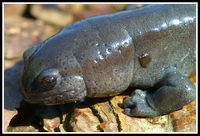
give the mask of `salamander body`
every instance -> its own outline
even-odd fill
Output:
[[[24,52],[24,67],[20,76],[20,86],[27,102],[40,104],[53,105],[67,103],[77,101],[87,97],[104,97],[113,96],[123,92],[130,86],[138,88],[130,97],[124,100],[123,105],[125,109],[124,113],[130,116],[139,116],[143,117],[156,116],[169,113],[182,107],[195,99],[196,90],[194,85],[187,77],[196,70],[196,4],[176,4],[163,5],[157,4],[143,7],[139,9],[124,11],[112,14],[93,17],[77,22],[65,28],[55,35],[49,38],[39,45],[31,47]],[[153,89],[155,91],[148,91]]]

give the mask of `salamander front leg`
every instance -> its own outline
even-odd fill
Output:
[[[167,73],[164,77],[156,86],[160,86],[159,87],[155,92],[151,93],[137,89],[130,97],[125,99],[123,103],[124,109],[125,107],[124,113],[130,116],[145,117],[154,117],[160,115],[167,114],[181,108],[195,99],[196,94],[196,90],[194,84],[186,77],[177,72],[169,72],[171,73]]]

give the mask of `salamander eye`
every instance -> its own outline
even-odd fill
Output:
[[[57,78],[56,77],[52,77],[46,76],[48,77],[45,77],[40,80],[39,81],[40,85],[44,88],[49,90],[53,88],[56,84],[57,82]]]
[[[45,89],[46,90],[50,90],[56,88],[59,84],[60,86],[61,78],[59,74],[59,71],[55,69],[49,69],[47,70],[46,70],[41,73],[40,74],[38,77],[38,83],[40,86],[41,87]]]

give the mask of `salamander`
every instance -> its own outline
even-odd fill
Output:
[[[26,101],[34,104],[55,105],[68,103],[81,100],[86,97],[107,97],[117,95],[123,92],[130,86],[136,88],[131,95],[123,101],[124,113],[129,116],[142,117],[153,117],[170,113],[181,108],[193,101],[196,97],[196,87],[187,77],[196,71],[196,4],[157,4],[146,6],[138,9],[123,11],[111,14],[91,17],[77,22],[66,27],[56,34],[49,38],[39,45],[28,48],[23,54],[24,66],[20,76],[20,87]]]

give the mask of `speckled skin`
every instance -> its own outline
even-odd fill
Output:
[[[195,87],[191,81],[186,77],[196,70],[196,5],[188,4],[173,5],[152,5],[131,11],[126,11],[108,15],[93,17],[75,23],[65,28],[57,34],[49,38],[40,45],[29,48],[24,54],[24,67],[20,77],[20,86],[27,102],[51,105],[67,103],[80,100],[85,97],[104,97],[116,95],[124,91],[130,86],[147,89],[154,88],[154,92],[136,90],[130,98],[125,99],[123,104],[125,109],[124,113],[131,116],[139,116],[143,117],[150,116],[156,116],[174,111],[189,103],[195,99]]]

